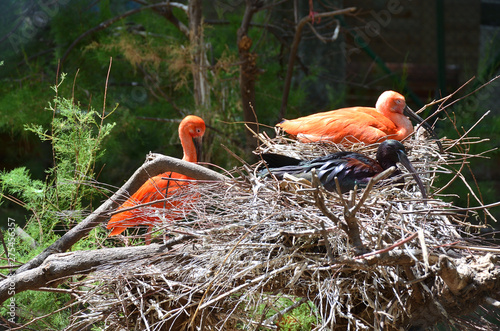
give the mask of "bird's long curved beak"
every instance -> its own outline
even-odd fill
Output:
[[[415,169],[410,162],[406,154],[402,151],[398,151],[398,157],[401,164],[411,173],[418,185],[421,192],[423,198],[427,200],[427,194],[424,186],[423,183],[417,173]]]
[[[202,155],[202,136],[198,137],[195,137],[193,139],[192,137],[195,148],[197,157],[197,162],[200,162]]]
[[[431,126],[426,122],[410,108],[406,106],[403,111],[404,115],[408,117],[413,120],[419,124],[430,134],[433,139],[435,139],[441,152],[443,152],[443,148],[441,143],[437,135]]]

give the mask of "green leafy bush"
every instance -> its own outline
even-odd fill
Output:
[[[93,110],[82,110],[74,100],[58,96],[58,90],[64,79],[64,74],[59,85],[53,87],[56,96],[46,109],[52,113],[51,125],[47,128],[39,124],[27,124],[25,129],[36,134],[41,140],[50,142],[52,149],[53,166],[47,170],[45,181],[33,179],[27,169],[23,167],[0,173],[1,189],[0,203],[6,198],[17,201],[32,213],[23,229],[37,244],[37,249],[30,246],[31,242],[17,235],[15,231],[7,230],[5,240],[16,243],[11,248],[10,254],[15,256],[15,261],[22,263],[27,262],[56,240],[69,229],[82,220],[86,215],[85,211],[91,209],[93,200],[101,197],[99,189],[94,183],[96,162],[105,152],[101,145],[114,127],[114,123],[105,123],[105,116]],[[58,309],[67,305],[70,299],[68,294],[40,292],[24,292],[15,296],[16,311],[19,321],[25,323],[37,316],[49,314],[46,318],[41,319],[37,327],[62,329],[67,322],[68,311]],[[95,249],[105,236],[104,231],[96,228],[87,238],[79,242],[77,249]],[[3,317],[9,311],[5,302],[1,310]]]

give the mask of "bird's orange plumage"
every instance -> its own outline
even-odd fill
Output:
[[[180,188],[190,183],[184,180],[192,179],[184,175],[173,172],[166,172],[151,178],[145,183],[126,201],[117,210],[129,208],[142,204],[165,198],[173,198],[165,202],[161,202],[144,207],[129,210],[113,215],[108,223],[107,228],[112,230],[109,236],[118,235],[130,227],[138,225],[147,225],[151,228],[160,221],[159,217],[154,215],[153,208],[170,209],[171,211],[184,209],[187,205],[190,199],[196,198],[192,196],[186,197],[180,197],[177,195],[182,195]],[[200,117],[189,115],[179,124],[179,135],[184,152],[183,160],[190,162],[198,162],[198,154],[197,147],[200,147],[202,137],[205,131],[205,123]],[[169,219],[176,219],[182,216],[172,212],[165,216]]]
[[[276,125],[289,134],[296,136],[301,142],[331,141],[337,143],[346,143],[363,142],[369,144],[389,139],[402,140],[413,132],[413,126],[410,120],[403,114],[406,104],[404,97],[399,93],[392,91],[385,91],[379,98],[376,104],[376,108],[368,107],[352,107],[318,113],[292,120],[286,120]]]

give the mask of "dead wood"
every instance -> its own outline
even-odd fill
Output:
[[[279,315],[262,316],[256,307],[269,306],[279,312],[286,310],[272,304],[282,298],[295,302],[311,302],[316,308],[317,326],[334,330],[359,330],[363,329],[394,330],[415,327],[429,328],[439,323],[463,323],[465,317],[477,308],[497,304],[500,291],[500,276],[495,255],[497,248],[467,244],[461,224],[466,224],[461,210],[437,197],[422,200],[408,173],[404,190],[388,185],[374,185],[345,196],[324,191],[317,183],[310,183],[290,177],[281,182],[268,178],[259,177],[256,165],[235,169],[239,176],[221,184],[208,183],[197,186],[199,197],[186,220],[165,224],[161,230],[171,233],[193,233],[192,245],[185,245],[164,259],[160,256],[112,267],[114,277],[95,271],[90,279],[73,283],[72,288],[91,286],[92,291],[77,294],[78,300],[88,304],[88,311],[76,314],[71,327],[76,330],[103,320],[110,329],[129,328],[186,330],[198,327],[208,330],[224,330],[233,328],[238,324],[249,329],[274,329],[281,319]],[[464,159],[453,154],[441,155],[435,146],[424,140],[414,139],[411,143],[410,157],[430,190],[438,169],[442,172],[446,165]],[[261,134],[260,152],[271,151],[302,158],[313,158],[336,150],[337,146],[330,144],[301,144],[282,137],[270,139]],[[360,146],[351,147],[373,156],[377,146]],[[455,141],[442,140],[446,148]],[[353,232],[349,229],[348,222],[358,230]],[[90,285],[100,279],[99,287]]]
[[[315,317],[315,329],[346,330],[397,330],[415,328],[430,329],[441,323],[454,324],[470,330],[495,330],[477,312],[479,308],[488,313],[496,311],[492,307],[500,306],[500,288],[499,247],[483,242],[468,231],[471,226],[466,217],[474,217],[487,206],[457,208],[437,194],[437,177],[443,173],[454,174],[450,166],[462,167],[473,155],[467,155],[465,147],[481,140],[477,138],[460,137],[460,142],[443,138],[442,143],[448,153],[443,155],[423,137],[413,137],[407,144],[409,157],[429,190],[429,198],[423,199],[411,176],[402,169],[405,182],[403,190],[381,178],[379,183],[344,195],[324,191],[319,185],[288,177],[282,181],[259,176],[259,164],[242,166],[228,178],[218,175],[190,188],[198,197],[186,209],[168,210],[185,216],[158,225],[155,231],[168,234],[181,243],[166,251],[157,251],[143,257],[117,260],[112,254],[98,262],[64,273],[63,263],[76,268],[64,255],[49,258],[39,267],[21,274],[40,278],[43,287],[51,286],[74,274],[87,276],[65,282],[73,298],[86,308],[73,313],[69,330],[77,330],[98,325],[109,329],[226,330],[238,327],[249,329],[277,329],[286,308],[278,305],[281,300],[288,300],[292,306],[306,303]],[[275,152],[309,160],[345,148],[334,144],[302,144],[279,136],[273,139],[259,134],[261,145],[256,152]],[[357,144],[348,148],[373,156],[378,146]],[[451,152],[450,146],[463,147],[456,153]],[[50,269],[52,259],[58,262],[56,269]],[[451,177],[462,180],[463,174]],[[64,276],[58,279],[53,270]]]
[[[140,167],[120,189],[100,206],[75,227],[71,229],[54,243],[37,256],[16,270],[16,274],[38,267],[49,255],[56,253],[61,253],[69,249],[96,226],[105,221],[109,218],[109,212],[117,208],[119,204],[118,201],[124,201],[139,188],[150,177],[169,171],[173,171],[184,174],[194,179],[218,181],[225,180],[226,177],[216,172],[193,163],[183,161],[179,159],[159,154],[150,154],[146,163]],[[4,288],[5,280],[0,283],[0,288]],[[0,293],[1,298],[3,293]]]
[[[183,236],[163,245],[154,244],[145,246],[111,248],[89,251],[78,251],[56,254],[52,254],[44,260],[42,264],[37,267],[12,275],[8,277],[0,283],[0,302],[3,302],[15,294],[28,290],[35,290],[45,287],[52,287],[66,280],[66,278],[87,274],[97,270],[101,266],[110,266],[121,263],[125,260],[129,262],[153,257],[166,252],[173,245],[192,237],[187,236]]]

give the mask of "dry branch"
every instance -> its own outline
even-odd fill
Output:
[[[96,270],[101,266],[110,266],[128,261],[129,262],[157,256],[165,252],[173,245],[192,238],[188,236],[184,236],[164,245],[160,245],[154,244],[145,246],[108,248],[90,251],[77,251],[57,254],[53,254],[46,258],[40,266],[10,276],[0,283],[0,302],[3,302],[15,294],[28,290],[36,290],[42,287],[53,286],[69,277],[86,274]],[[9,291],[14,287],[16,291]]]
[[[298,48],[302,37],[302,31],[305,25],[312,21],[314,19],[309,15],[304,17],[300,20],[296,26],[295,31],[294,38],[291,46],[288,64],[287,67],[287,73],[285,79],[283,91],[282,100],[280,111],[280,119],[284,118],[286,110],[293,74],[294,65]],[[347,8],[330,12],[315,14],[314,17],[319,19],[324,18],[337,16],[346,14],[354,12],[357,9],[354,7]],[[323,41],[325,39],[319,39]]]
[[[81,40],[90,35],[98,31],[105,29],[116,22],[121,20],[127,17],[140,12],[147,9],[156,9],[160,7],[169,7],[171,3],[167,2],[157,3],[158,4],[149,5],[139,8],[130,10],[120,15],[114,17],[101,23],[97,26],[91,29],[86,31],[76,38],[72,43],[67,49],[60,60],[60,64],[62,65],[71,51]]]
[[[85,269],[75,269],[73,273],[91,272],[84,278],[65,283],[74,299],[86,307],[72,316],[70,330],[79,330],[98,324],[110,329],[158,329],[185,330],[191,327],[208,330],[269,327],[287,310],[274,304],[284,297],[293,303],[315,305],[316,328],[339,330],[431,328],[440,322],[453,323],[477,330],[487,329],[487,322],[473,323],[465,317],[479,307],[487,310],[498,305],[500,298],[500,248],[477,240],[469,242],[470,234],[464,231],[470,226],[464,216],[477,215],[476,207],[460,209],[434,195],[436,178],[451,166],[461,165],[474,156],[464,152],[441,155],[436,146],[421,138],[411,137],[409,157],[429,189],[433,199],[423,199],[410,174],[402,170],[405,183],[403,188],[384,181],[344,196],[324,191],[317,182],[296,181],[291,176],[278,183],[277,179],[260,177],[258,165],[243,165],[227,178],[217,174],[217,181],[200,182],[191,188],[198,198],[190,203],[188,212],[179,208],[170,212],[185,213],[182,219],[165,222],[156,228],[182,242],[190,234],[189,244],[175,245],[166,253],[160,251],[140,259],[115,261],[103,259]],[[333,144],[302,144],[279,136],[273,139],[260,135],[261,146],[256,152],[272,152],[308,159],[338,151],[340,146]],[[466,147],[481,140],[461,137],[460,141],[442,140],[444,147]],[[375,155],[378,146],[357,144],[348,148],[371,156]],[[269,317],[260,307],[274,309],[277,313]],[[351,233],[347,222],[358,228],[356,234]],[[22,274],[27,275],[44,269],[40,267]],[[356,255],[361,246],[366,254]]]
[[[469,245],[460,235],[461,213],[450,204],[437,198],[422,200],[408,173],[405,189],[400,189],[390,185],[378,186],[372,185],[347,197],[326,192],[313,180],[313,184],[288,177],[283,182],[259,177],[255,166],[246,165],[235,171],[240,175],[220,185],[207,183],[196,186],[200,195],[189,221],[174,222],[165,226],[164,231],[196,231],[200,235],[193,238],[193,245],[171,253],[178,258],[154,258],[113,268],[113,279],[96,271],[88,281],[77,282],[73,286],[88,286],[97,279],[102,282],[86,294],[78,296],[80,301],[88,303],[91,314],[75,315],[74,329],[89,326],[98,321],[105,321],[107,327],[120,328],[135,320],[134,328],[159,328],[184,330],[189,326],[213,330],[231,329],[238,323],[251,329],[261,326],[271,327],[270,321],[278,320],[282,308],[273,316],[252,315],[252,310],[284,296],[294,302],[312,301],[317,308],[318,325],[336,330],[387,329],[433,326],[440,321],[459,321],[479,305],[498,302],[500,290],[500,277],[495,259],[487,252],[497,252],[495,247],[474,250],[475,258],[471,261]],[[412,140],[410,157],[426,183],[432,183],[437,169],[444,168],[449,161],[454,162],[452,153],[442,157],[426,140]],[[280,137],[270,139],[262,135],[259,152],[283,153],[302,158],[313,158],[336,151],[337,145],[319,144],[302,144]],[[375,154],[377,146],[358,145],[350,148],[371,155]],[[357,235],[351,234],[346,221],[353,217],[358,229]],[[362,244],[368,254],[355,256]],[[144,293],[131,299],[129,293]],[[446,148],[455,141],[443,141]],[[124,306],[128,316],[121,315]],[[469,159],[461,157],[459,163]],[[360,244],[353,244],[357,237]]]
[[[109,212],[115,209],[118,205],[117,201],[124,201],[139,188],[145,182],[151,177],[169,171],[173,171],[184,174],[194,179],[220,181],[227,179],[225,176],[211,170],[198,165],[175,158],[158,154],[150,154],[148,161],[138,169],[126,183],[112,196],[76,226],[70,230],[36,257],[26,263],[17,270],[16,274],[38,267],[49,255],[56,253],[61,253],[71,248],[77,242],[91,231],[95,227],[109,218]],[[4,281],[0,283],[0,289],[2,286]]]

